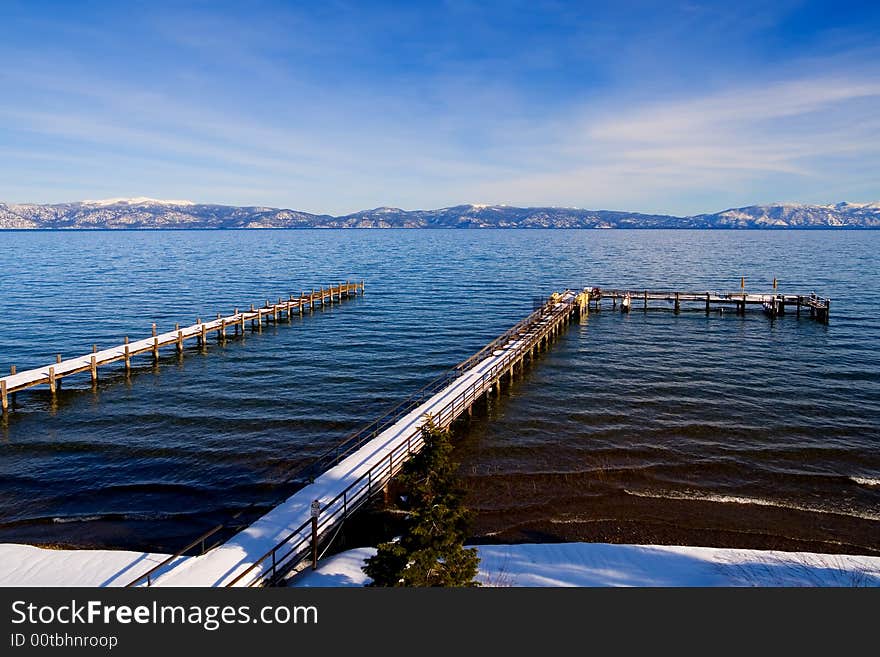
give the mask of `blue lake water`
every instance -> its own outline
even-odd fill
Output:
[[[781,291],[833,297],[828,326],[790,314],[772,321],[756,310],[743,317],[730,313],[635,311],[626,316],[607,308],[575,323],[538,362],[458,429],[456,453],[475,518],[474,539],[515,541],[589,540],[684,543],[880,553],[880,329],[878,323],[880,231],[702,231],[306,230],[302,231],[0,232],[0,367],[26,369],[53,361],[56,353],[72,356],[148,335],[152,321],[162,330],[337,281],[366,279],[366,295],[222,345],[211,342],[204,354],[192,346],[180,360],[168,349],[157,368],[145,355],[128,378],[119,365],[103,369],[95,391],[87,374],[65,380],[56,400],[42,387],[20,393],[0,432],[0,541],[172,550],[216,523],[244,523],[291,491],[286,475],[478,349],[531,311],[535,299],[565,287],[606,286],[724,291],[737,289],[743,275],[750,291],[767,291],[778,276]]]

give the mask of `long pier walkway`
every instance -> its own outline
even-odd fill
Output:
[[[174,346],[178,354],[183,354],[185,341],[195,339],[200,347],[205,346],[209,335],[216,334],[218,340],[225,341],[229,331],[243,335],[248,322],[253,330],[261,331],[263,322],[277,321],[286,315],[290,320],[294,313],[301,315],[307,310],[314,310],[316,306],[337,303],[350,296],[364,293],[365,283],[343,283],[280,300],[276,303],[267,302],[265,307],[256,308],[252,305],[249,310],[241,311],[235,309],[234,313],[224,317],[219,314],[215,319],[203,323],[199,318],[196,324],[182,328],[177,325],[174,330],[158,334],[155,323],[152,328],[152,336],[132,342],[126,337],[124,344],[99,351],[95,346],[92,353],[65,360],[59,355],[54,364],[19,372],[12,366],[10,375],[0,378],[0,405],[4,414],[8,412],[10,396],[20,391],[39,385],[48,385],[51,393],[56,393],[62,379],[81,372],[90,372],[92,382],[97,383],[98,368],[116,362],[123,361],[126,371],[130,370],[132,358],[140,354],[151,353],[154,362],[158,361],[161,347]]]
[[[410,456],[422,447],[421,427],[429,416],[437,426],[446,427],[467,412],[480,397],[501,386],[506,378],[512,379],[517,368],[522,368],[526,360],[534,359],[582,308],[587,295],[567,291],[557,295],[482,350],[373,423],[353,435],[317,462],[315,470],[321,474],[278,506],[223,544],[200,556],[180,560],[180,554],[173,555],[132,582],[129,586],[250,586],[274,584],[316,559],[319,548],[332,538],[340,524],[386,485]]]

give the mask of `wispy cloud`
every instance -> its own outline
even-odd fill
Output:
[[[568,204],[583,205],[583,199],[592,199],[594,204],[626,208],[650,206],[659,211],[655,198],[665,203],[698,187],[722,198],[750,184],[764,196],[777,185],[777,196],[757,200],[773,201],[789,193],[784,184],[817,186],[810,196],[828,194],[829,182],[850,172],[861,176],[866,162],[880,163],[880,81],[820,77],[746,86],[709,95],[697,94],[672,101],[625,108],[611,116],[582,118],[556,136],[554,165],[539,171],[526,171],[512,179],[478,187],[478,193],[488,197],[501,195],[512,203],[539,202],[562,199]],[[690,212],[700,209],[677,202],[676,206]]]
[[[655,9],[647,5],[624,9],[614,2],[586,9],[552,2],[520,3],[502,15],[481,3],[448,3],[430,7],[368,6],[343,2],[309,9],[271,2],[256,9],[208,12],[200,5],[157,12],[108,6],[97,12],[112,24],[98,29],[82,8],[53,21],[34,15],[0,42],[0,80],[0,200],[70,200],[70,196],[164,196],[243,204],[281,205],[334,214],[382,204],[424,207],[476,201],[693,212],[730,204],[786,198],[803,200],[864,199],[880,196],[880,182],[869,172],[880,171],[880,73],[870,20],[788,25],[801,4],[700,2]],[[34,47],[36,31],[48,35]]]

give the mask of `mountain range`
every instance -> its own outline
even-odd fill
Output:
[[[310,213],[289,209],[254,206],[244,207],[142,198],[133,198],[51,204],[0,204],[0,229],[242,229],[265,228],[674,228],[721,229],[814,229],[829,228],[880,229],[880,203],[840,203],[828,205],[785,204],[757,205],[725,210],[717,213],[686,216],[555,207],[535,207],[523,208],[501,205],[464,205],[432,210],[407,210],[383,207],[337,216]]]

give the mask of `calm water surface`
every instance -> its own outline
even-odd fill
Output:
[[[775,275],[784,291],[832,296],[832,322],[827,326],[790,314],[772,322],[759,312],[705,316],[702,312],[594,312],[573,326],[511,387],[478,408],[471,423],[458,429],[457,456],[476,518],[473,538],[485,541],[601,540],[816,549],[880,554],[880,339],[878,320],[880,232],[590,231],[316,231],[0,233],[0,368],[46,365],[59,352],[69,357],[148,334],[153,321],[161,330],[332,282],[367,279],[367,296],[200,352],[192,346],[181,361],[169,349],[157,368],[144,356],[128,379],[116,365],[104,369],[96,391],[86,375],[67,379],[56,401],[42,388],[21,393],[0,434],[0,541],[172,550],[217,522],[244,523],[292,491],[284,476],[495,337],[532,310],[534,298],[565,287],[592,285],[731,290],[745,274],[749,290],[764,292]]]

